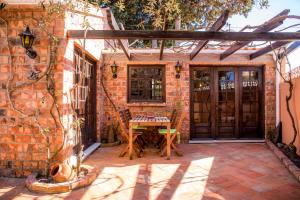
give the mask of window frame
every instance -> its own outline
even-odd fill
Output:
[[[166,65],[160,64],[129,64],[131,65],[127,65],[127,103],[165,103],[166,101]],[[161,100],[157,100],[143,99],[142,100],[132,99],[130,94],[131,92],[131,69],[139,69],[142,68],[161,68],[162,72],[162,98]]]

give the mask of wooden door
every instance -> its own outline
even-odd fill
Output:
[[[262,72],[261,68],[248,67],[248,68],[239,68],[240,85],[239,83],[240,89],[239,91],[241,96],[240,101],[240,110],[239,114],[240,126],[240,131],[239,136],[242,138],[253,138],[262,137],[262,127],[261,123],[263,120],[262,115],[263,111],[262,104]]]
[[[96,62],[87,55],[85,55],[85,63],[83,59],[82,52],[76,48],[74,58],[75,56],[75,65],[76,69],[75,74],[75,79],[74,77],[75,82],[78,86],[76,92],[76,106],[77,113],[79,118],[83,119],[83,124],[81,124],[81,141],[84,149],[88,148],[91,145],[96,142]]]
[[[215,83],[216,91],[215,95],[216,99],[215,103],[216,115],[216,138],[236,138],[237,115],[236,110],[237,110],[236,99],[237,92],[236,91],[236,73],[234,68],[217,68],[215,71]]]
[[[257,138],[262,137],[263,130],[262,121],[263,123],[262,90],[263,86],[262,79],[262,69],[259,67],[192,67],[190,72],[191,76],[191,105],[190,109],[191,115],[191,139],[203,138],[210,139],[214,139],[231,138],[235,139],[240,138]]]

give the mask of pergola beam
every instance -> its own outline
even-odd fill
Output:
[[[289,41],[277,41],[279,42],[275,42],[270,45],[267,46],[251,54],[250,54],[249,58],[250,56],[250,60],[254,59],[267,53],[273,50],[283,46],[291,42]]]
[[[249,32],[213,32],[209,31],[205,32],[195,31],[164,31],[130,30],[87,30],[86,39],[157,39],[164,40],[162,39],[173,40],[203,40],[226,41],[281,41],[291,41],[300,40],[300,32],[265,32],[261,33]],[[83,39],[85,30],[68,30],[68,38],[79,39]]]
[[[277,41],[279,42],[275,42],[255,52],[249,55],[250,59],[250,60],[254,59],[271,51],[281,47],[288,44],[289,43],[291,42],[289,41]],[[296,31],[299,32],[300,32],[300,30]],[[292,44],[291,46],[293,46]],[[300,42],[299,43],[300,45]]]
[[[280,13],[271,19],[266,22],[261,26],[254,30],[253,33],[264,33],[269,31],[281,25],[282,24],[284,19],[280,21],[274,21],[274,19],[280,16],[287,16],[290,11],[291,10],[285,9],[287,10],[284,10]],[[239,42],[237,42],[234,44],[228,49],[220,55],[220,60],[222,60],[231,55],[238,50],[245,46],[249,43],[249,41],[245,42],[242,42],[238,40],[235,40]]]
[[[165,44],[165,40],[162,40],[161,43],[160,47],[160,51],[159,60],[162,60],[163,56],[163,53]]]
[[[107,12],[107,17],[108,23],[111,29],[114,30],[120,30],[120,28],[117,23],[110,9],[108,9]],[[130,60],[130,53],[128,47],[128,40],[127,40],[116,38],[119,45],[128,59]]]
[[[226,10],[217,20],[212,26],[209,30],[210,31],[218,31],[225,25],[229,15],[229,10]],[[192,60],[206,45],[209,41],[210,40],[201,40],[203,41],[199,41],[195,48],[192,51],[190,55],[190,60]]]

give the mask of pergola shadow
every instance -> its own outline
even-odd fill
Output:
[[[1,189],[11,187],[12,189],[1,194],[0,199],[28,198],[33,199],[120,199],[124,200],[147,199],[242,199],[246,197],[250,199],[298,199],[300,195],[300,185],[294,178],[266,146],[265,144],[229,143],[225,144],[185,144],[180,146],[184,153],[183,158],[172,155],[171,160],[167,160],[154,152],[146,153],[144,157],[130,160],[126,157],[120,158],[117,156],[122,147],[101,148],[92,154],[84,163],[98,168],[100,172],[97,178],[90,186],[67,193],[54,195],[36,194],[29,192],[24,186],[24,180],[16,179],[8,179],[11,181],[4,184],[0,182]]]

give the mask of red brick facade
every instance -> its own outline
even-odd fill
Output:
[[[169,113],[180,101],[187,114],[182,127],[182,142],[188,142],[190,135],[190,83],[189,64],[236,65],[264,65],[265,83],[265,132],[275,127],[275,80],[274,61],[269,54],[249,62],[248,54],[236,54],[231,56],[223,61],[219,61],[218,52],[212,51],[200,54],[193,61],[189,61],[188,54],[165,53],[162,61],[159,61],[159,53],[134,53],[131,62],[121,53],[104,53],[101,57],[101,51],[105,46],[103,40],[95,41],[86,41],[86,48],[98,62],[97,67],[97,104],[96,108],[97,118],[97,137],[98,141],[105,137],[104,133],[109,119],[114,118],[115,113],[108,99],[104,94],[100,80],[103,73],[103,83],[113,101],[117,107],[128,107],[134,113],[156,114],[159,112],[164,115]],[[9,64],[9,49],[7,45],[5,24],[0,21],[0,149],[0,176],[26,176],[32,172],[37,170],[44,172],[46,161],[45,138],[40,134],[35,122],[32,117],[27,117],[15,111],[10,103],[7,93],[7,82],[11,76],[10,70],[15,73],[10,85],[15,86],[28,81],[28,74],[32,68],[43,72],[47,66],[49,52],[48,48],[49,42],[47,35],[38,26],[39,19],[45,15],[44,11],[36,6],[9,6],[0,12],[0,17],[8,22],[8,36],[12,57],[12,70]],[[69,89],[73,87],[74,66],[73,62],[74,42],[84,47],[82,40],[68,40],[65,35],[67,29],[80,29],[80,18],[70,18],[70,13],[66,13],[65,18],[57,19],[46,28],[60,39],[57,49],[56,61],[54,69],[55,89],[58,105],[61,111],[63,124],[68,128],[73,120],[70,109],[70,99],[67,98]],[[141,104],[127,103],[127,64],[164,64],[166,68],[166,103]],[[50,140],[52,154],[62,144],[62,130],[56,127],[49,111],[53,100],[47,92],[47,83],[45,78],[38,82],[17,90],[12,95],[12,100],[16,108],[28,113],[34,113],[39,110],[39,122],[44,126],[51,129]],[[33,48],[37,51],[38,57],[33,60],[26,57],[25,50],[21,47],[18,34],[23,31],[25,25],[29,25],[36,38]],[[66,136],[66,143],[63,154],[55,159],[64,160],[71,155],[74,142],[74,130],[69,130]],[[105,18],[101,12],[98,18],[94,18],[96,29],[107,29]],[[183,66],[180,79],[176,79],[174,66],[178,60],[183,62]],[[113,80],[110,67],[114,60],[118,66],[118,78]]]
[[[48,84],[45,77],[36,83],[28,85],[17,90],[12,93],[11,104],[7,94],[7,86],[8,80],[12,77],[9,87],[11,88],[31,81],[28,78],[29,74],[32,69],[38,71],[43,74],[48,66],[50,51],[48,50],[50,41],[46,32],[39,28],[39,24],[46,13],[37,5],[8,5],[4,10],[0,12],[0,17],[7,22],[8,30],[6,35],[6,24],[0,19],[0,86],[0,176],[10,176],[17,177],[26,176],[34,171],[45,172],[46,162],[46,142],[45,137],[41,134],[34,117],[28,117],[27,114],[32,115],[39,113],[38,120],[42,127],[50,130],[51,155],[53,155],[61,145],[63,140],[63,132],[59,125],[56,126],[50,112],[53,99],[47,91]],[[64,17],[56,18],[47,26],[48,33],[52,34],[59,39],[53,72],[55,83],[55,95],[57,99],[57,104],[60,110],[62,123],[67,130],[64,151],[57,155],[54,161],[64,160],[72,154],[72,149],[74,142],[74,130],[69,128],[73,120],[72,113],[70,107],[69,89],[73,87],[74,68],[73,59],[73,54],[75,46],[75,42],[83,46],[83,40],[71,40],[66,38],[66,29],[81,29],[83,16],[77,13],[71,16],[69,12],[65,11]],[[31,60],[25,53],[25,51],[21,44],[18,34],[24,31],[26,24],[30,27],[31,32],[36,36],[33,48],[38,54],[37,58]],[[86,42],[86,49],[93,49],[96,61],[99,59],[101,50],[104,46],[104,41],[99,41]],[[95,24],[96,29],[103,28],[106,22],[101,10],[94,12],[100,17],[90,17],[91,24]],[[10,55],[9,50],[11,50],[12,64],[10,69]],[[55,119],[59,120],[58,113],[54,111]],[[6,36],[7,34],[10,47],[8,48]],[[23,111],[26,115],[21,114],[17,110]],[[97,113],[98,120],[100,117],[98,111]],[[96,127],[100,133],[100,128]]]
[[[9,51],[6,38],[6,25],[1,20],[0,29],[0,53],[1,89],[0,93],[2,114],[0,119],[1,123],[0,142],[0,175],[9,176],[25,176],[31,173],[32,169],[38,169],[43,170],[45,167],[46,154],[45,153],[45,141],[32,117],[28,117],[19,113],[13,109],[8,98],[7,91],[7,82],[10,77],[13,77],[9,87],[14,87],[28,81],[28,75],[32,69],[42,72],[46,70],[49,53],[48,47],[49,41],[45,32],[38,28],[39,20],[46,14],[40,9],[35,6],[26,6],[22,7],[12,6],[0,12],[0,17],[6,21],[8,26],[8,31],[7,35],[9,40],[12,58],[12,69],[10,69]],[[17,109],[30,114],[38,110],[41,114],[38,120],[42,126],[48,127],[56,133],[51,135],[50,142],[56,144],[50,149],[54,152],[54,148],[61,143],[61,131],[57,130],[57,132],[49,111],[51,99],[47,93],[46,79],[44,78],[35,84],[24,87],[13,92],[11,100]],[[51,33],[56,35],[62,39],[58,46],[58,51],[55,70],[55,79],[62,80],[63,66],[64,59],[63,54],[65,47],[65,39],[63,39],[63,27],[58,27],[54,25],[63,23],[63,19],[56,19],[48,28]],[[20,44],[19,33],[23,32],[25,25],[29,26],[36,38],[33,48],[37,51],[38,57],[34,60],[25,55],[25,51]],[[58,93],[62,93],[62,82],[56,82],[55,89]],[[62,100],[58,99],[58,105],[61,106]]]
[[[173,109],[177,107],[176,102],[181,101],[184,109],[187,114],[183,124],[181,132],[182,134],[181,138],[183,142],[187,142],[190,138],[190,76],[189,65],[198,65],[229,66],[264,66],[264,95],[264,106],[265,120],[264,124],[265,128],[265,134],[275,126],[275,71],[274,64],[275,64],[271,55],[266,55],[251,61],[249,60],[248,56],[250,51],[244,51],[241,53],[237,53],[222,61],[219,60],[219,51],[205,51],[208,53],[202,53],[192,61],[189,60],[189,54],[175,53],[165,53],[162,61],[159,61],[159,53],[151,50],[147,51],[133,53],[133,59],[130,62],[122,53],[116,54],[104,53],[104,63],[106,66],[103,70],[105,86],[109,92],[110,97],[117,107],[124,108],[129,108],[133,114],[138,114],[155,115],[158,113],[170,115]],[[127,98],[127,75],[128,65],[132,65],[136,64],[140,65],[151,64],[149,65],[161,64],[165,65],[166,87],[166,103],[128,103]],[[114,115],[114,110],[111,104],[107,98],[105,98],[104,103],[105,120]],[[175,78],[175,65],[178,60],[183,63],[180,80]],[[113,80],[110,65],[115,61],[118,66],[118,77]]]

